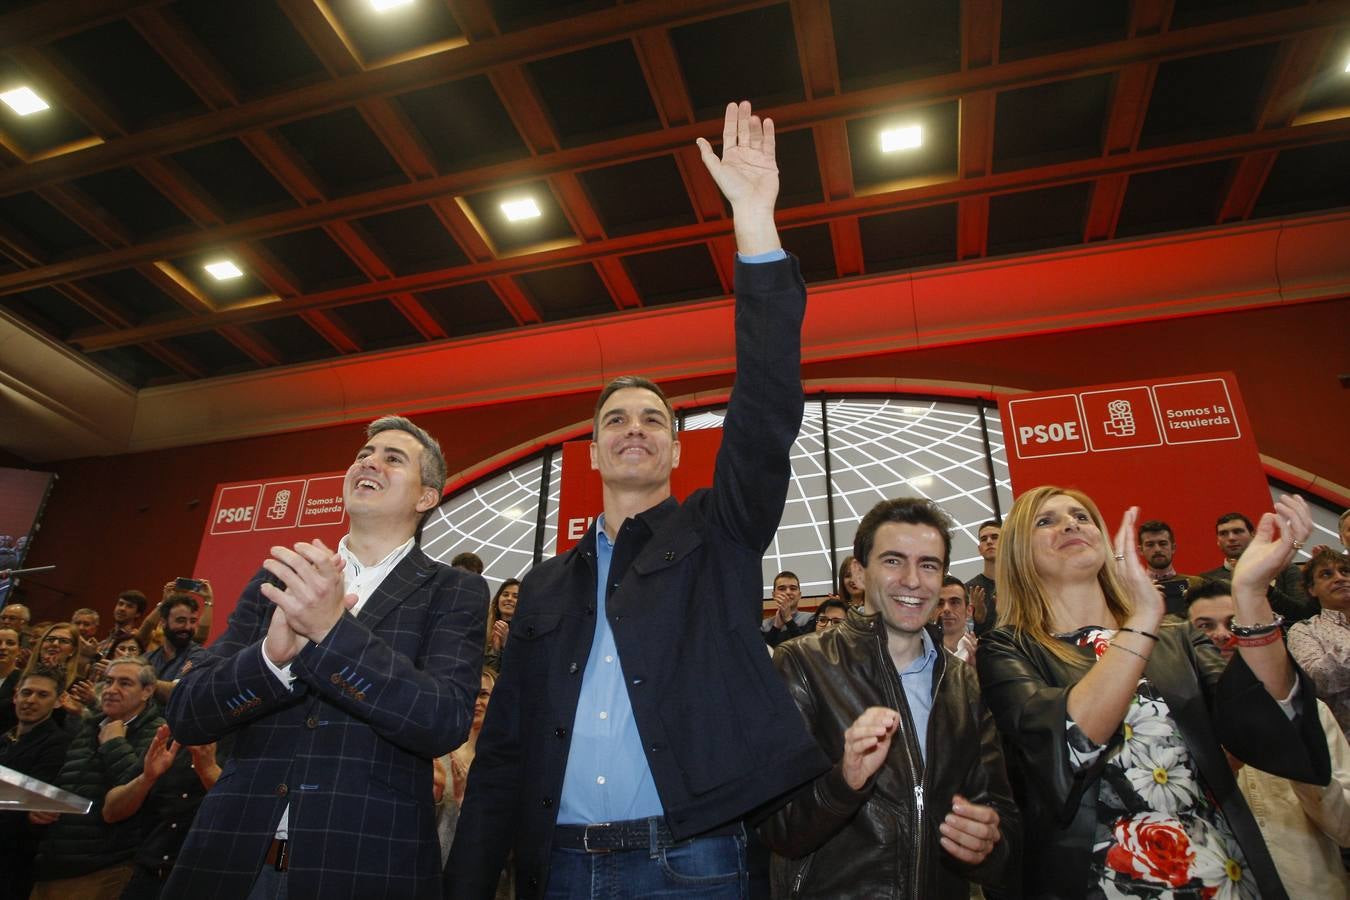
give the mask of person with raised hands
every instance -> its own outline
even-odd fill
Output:
[[[1238,651],[1227,663],[1206,636],[1183,623],[1163,622],[1164,604],[1134,546],[1138,509],[1128,509],[1112,542],[1097,506],[1081,491],[1044,485],[1021,494],[1005,522],[998,561],[1002,623],[982,639],[977,662],[983,696],[1017,765],[1027,831],[1043,838],[1029,844],[1023,868],[1026,897],[1287,897],[1256,823],[1235,784],[1224,748],[1245,763],[1294,780],[1326,784],[1331,774],[1327,744],[1319,726],[1313,686],[1292,662],[1281,639],[1281,623],[1266,598],[1266,585],[1311,534],[1311,519],[1303,499],[1283,496],[1263,519],[1232,575]]]
[[[536,565],[524,578],[502,657],[502,670],[480,737],[443,883],[449,898],[491,898],[512,850],[517,898],[614,896],[618,896],[743,897],[748,890],[745,817],[828,768],[773,670],[761,636],[761,561],[781,518],[790,478],[790,449],[801,424],[800,335],[807,297],[798,264],[782,250],[773,219],[778,182],[773,123],[742,103],[726,107],[720,157],[702,137],[697,141],[704,164],[732,207],[737,252],[735,313],[736,375],[710,488],[693,492],[683,503],[671,495],[671,472],[681,461],[675,414],[658,385],[637,375],[620,375],[602,389],[595,408],[590,462],[601,478],[603,510],[576,548]]]

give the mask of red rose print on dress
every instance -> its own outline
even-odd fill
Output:
[[[1108,851],[1105,862],[1110,869],[1130,877],[1168,885],[1173,888],[1180,888],[1192,880],[1191,866],[1194,856],[1188,835],[1176,819],[1151,811],[1117,821],[1114,830],[1115,845]]]
[[[1081,647],[1091,647],[1096,657],[1100,658],[1110,645],[1111,633],[1101,629],[1087,629],[1078,637],[1077,644]]]

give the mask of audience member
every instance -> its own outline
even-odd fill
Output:
[[[1306,565],[1303,572],[1306,589],[1321,606],[1319,615],[1290,627],[1287,646],[1294,658],[1316,685],[1318,694],[1330,707],[1343,731],[1350,735],[1350,618],[1350,559],[1329,549],[1324,549],[1316,554]]]
[[[1308,595],[1303,586],[1302,569],[1291,562],[1273,577],[1267,589],[1267,598],[1273,610],[1289,624],[1314,616],[1318,611],[1317,604]],[[1231,581],[1235,565],[1254,537],[1254,530],[1250,519],[1237,511],[1220,516],[1216,523],[1216,539],[1224,558],[1222,565],[1202,574],[1206,578]]]
[[[19,635],[22,648],[27,646],[27,630],[31,621],[31,612],[27,606],[17,603],[10,603],[0,609],[0,627],[14,629]]]
[[[482,575],[484,568],[484,564],[481,558],[476,554],[472,552],[465,551],[458,554],[452,558],[451,567],[461,569],[478,575]]]
[[[165,583],[161,597],[161,602],[155,605],[145,617],[136,632],[136,636],[142,646],[152,651],[162,646],[164,642],[164,625],[162,617],[163,603],[172,596],[188,596],[198,603],[198,613],[192,639],[198,644],[205,644],[209,639],[212,622],[213,602],[213,591],[209,582],[205,579],[197,579],[201,585],[199,589],[190,591],[177,589],[176,580]]]
[[[113,788],[131,781],[141,772],[146,752],[158,728],[164,721],[153,702],[154,672],[143,659],[116,660],[108,669],[102,697],[102,718],[91,718],[81,724],[55,782],[58,787],[94,801],[88,815],[29,814],[33,824],[51,825],[42,841],[35,864],[33,900],[116,900],[132,874],[131,861],[143,832],[137,819],[114,823],[105,822],[102,813],[105,795]]]
[[[156,671],[156,700],[166,704],[178,679],[185,674],[206,655],[206,650],[195,640],[199,618],[199,607],[196,599],[189,593],[173,592],[159,606],[159,613],[164,629],[164,644],[148,655],[147,660]]]
[[[274,549],[244,590],[223,634],[173,689],[167,712],[173,736],[186,744],[204,744],[232,732],[231,768],[202,803],[164,893],[175,898],[307,897],[424,898],[437,893],[441,863],[434,818],[432,760],[464,741],[479,683],[488,593],[482,577],[433,562],[416,544],[414,536],[425,514],[439,504],[447,470],[436,439],[404,417],[388,416],[373,421],[343,481],[344,505],[351,527],[334,552],[317,540]]]
[[[771,868],[774,897],[810,898],[906,896],[967,900],[971,881],[998,885],[1016,871],[1020,831],[994,722],[980,702],[975,671],[942,653],[942,634],[930,624],[950,557],[950,523],[932,501],[904,498],[877,503],[859,524],[853,549],[865,587],[865,613],[852,612],[844,626],[780,645],[773,660],[811,734],[835,765],[796,793],[759,828],[760,835],[776,854]]]
[[[172,739],[167,724],[159,726],[145,756],[142,772],[128,783],[112,788],[105,797],[102,813],[104,821],[110,824],[126,821],[138,815],[145,834],[133,858],[134,871],[119,900],[155,900],[160,896],[201,801],[222,773],[216,761],[214,743],[191,747],[188,754],[180,754],[182,746]]]
[[[23,669],[18,665],[19,655],[19,635],[15,629],[8,627],[0,627],[0,734],[8,732],[16,723],[14,704],[14,695]]]
[[[837,596],[850,608],[862,609],[864,601],[864,592],[863,585],[857,580],[858,576],[853,565],[854,557],[850,555],[844,558],[839,567],[836,579],[836,583],[838,592]]]
[[[80,659],[77,652],[78,633],[73,625],[67,622],[57,622],[48,626],[37,640],[35,653],[28,665],[26,671],[39,666],[64,671],[66,688],[59,698],[59,705],[64,712],[58,713],[58,721],[73,728],[94,698],[94,687],[91,680],[79,675]]]
[[[831,597],[821,602],[817,608],[814,618],[814,632],[822,632],[843,623],[847,617],[847,613],[850,608],[845,601]]]
[[[453,841],[464,797],[468,774],[475,757],[477,742],[496,682],[497,676],[492,668],[484,668],[481,678],[481,685],[474,708],[474,715],[467,741],[452,752],[440,758],[437,763],[446,774],[437,810],[437,828],[442,850],[442,863],[448,858]],[[495,893],[495,900],[510,900],[514,895],[513,881],[509,866],[503,872]]]
[[[965,584],[953,575],[944,575],[935,610],[935,618],[941,634],[943,647],[964,662],[974,665],[977,640],[968,628],[971,611]]]
[[[1169,524],[1160,520],[1148,520],[1138,527],[1138,548],[1148,568],[1148,573],[1163,595],[1166,613],[1183,619],[1187,617],[1186,592],[1202,580],[1197,576],[1178,575],[1173,566],[1176,545],[1173,530]]]
[[[1111,545],[1105,523],[1090,498],[1075,490],[1041,486],[1021,493],[1006,522],[998,569],[1005,623],[982,638],[977,662],[984,697],[1011,752],[1021,757],[1027,833],[1038,837],[1027,846],[1024,889],[1029,896],[1255,896],[1286,896],[1256,824],[1236,785],[1224,752],[1285,777],[1325,784],[1330,774],[1327,742],[1318,724],[1312,684],[1301,677],[1284,648],[1264,590],[1313,528],[1303,498],[1282,497],[1262,523],[1232,574],[1233,595],[1240,620],[1238,653],[1228,667],[1206,638],[1182,623],[1163,622],[1164,604],[1135,549],[1137,508],[1128,509]]]
[[[608,383],[596,404],[590,459],[602,482],[603,510],[575,548],[536,565],[524,579],[502,671],[481,737],[445,879],[447,898],[491,897],[509,851],[514,848],[517,893],[522,899],[588,893],[595,877],[631,896],[729,896],[743,889],[747,879],[743,817],[823,771],[828,762],[802,726],[759,638],[761,559],[780,522],[790,477],[790,450],[801,424],[800,335],[806,294],[797,263],[782,251],[772,217],[778,184],[773,128],[744,103],[727,107],[720,162],[704,139],[698,139],[703,161],[732,208],[738,257],[735,269],[736,374],[710,489],[695,490],[682,504],[671,495],[671,473],[681,454],[672,407],[653,382],[625,375]],[[667,862],[678,855],[679,874]]]
[[[98,612],[89,608],[82,608],[76,610],[71,617],[71,621],[78,631],[79,637],[79,644],[80,666],[82,671],[86,671],[98,655],[99,640],[98,635],[100,616]]]
[[[137,590],[126,590],[120,593],[113,608],[113,626],[110,632],[98,645],[98,656],[108,657],[108,651],[115,642],[122,637],[136,633],[141,618],[145,613],[148,602],[144,594]],[[147,643],[142,638],[142,644]]]
[[[484,664],[500,672],[502,652],[505,648],[509,632],[509,625],[517,608],[520,580],[510,577],[501,584],[493,598],[489,611],[487,640]]]
[[[13,723],[0,739],[0,765],[47,783],[55,781],[64,761],[73,733],[60,727],[51,717],[64,687],[63,672],[38,668],[23,676],[10,705]],[[27,900],[32,887],[32,864],[45,828],[30,821],[26,812],[0,812],[0,900]]]
[[[1238,769],[1235,778],[1254,816],[1289,897],[1350,898],[1350,880],[1341,859],[1339,846],[1350,845],[1350,747],[1328,706],[1317,701],[1318,718],[1328,742],[1332,766],[1332,779],[1325,787],[1294,782],[1230,759]],[[1190,624],[1210,637],[1226,661],[1237,653],[1237,644],[1230,630],[1236,610],[1227,582],[1208,581],[1188,592]]]
[[[982,561],[982,571],[965,583],[973,613],[975,634],[978,638],[994,627],[998,618],[996,572],[999,543],[1003,527],[998,520],[988,520],[980,524],[977,530],[977,548]]]
[[[762,621],[761,628],[766,643],[771,647],[775,647],[784,640],[811,632],[813,628],[813,614],[798,609],[801,598],[801,590],[799,578],[792,572],[784,571],[775,575],[773,582],[773,597],[776,607],[774,615]]]

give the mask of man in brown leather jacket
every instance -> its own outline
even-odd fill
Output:
[[[774,897],[862,897],[967,898],[970,880],[987,885],[1017,884],[1020,828],[993,719],[981,705],[975,671],[944,651],[940,633],[928,626],[950,558],[950,525],[947,516],[929,500],[906,498],[878,503],[860,522],[853,550],[865,584],[865,605],[841,626],[779,645],[773,659],[808,727],[835,766],[799,791],[759,828],[764,841],[776,852],[772,870]]]

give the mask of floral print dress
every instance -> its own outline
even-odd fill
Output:
[[[1088,895],[1095,898],[1202,898],[1218,900],[1245,900],[1260,897],[1255,879],[1248,874],[1244,857],[1214,797],[1202,781],[1165,700],[1145,676],[1140,678],[1123,722],[1124,741],[1111,749],[1100,777],[1092,865],[1098,888]],[[1088,768],[1104,750],[1085,736],[1070,719],[1067,726],[1071,760],[1077,768]],[[1091,626],[1058,637],[1080,647],[1091,648],[1100,658],[1115,631]]]

